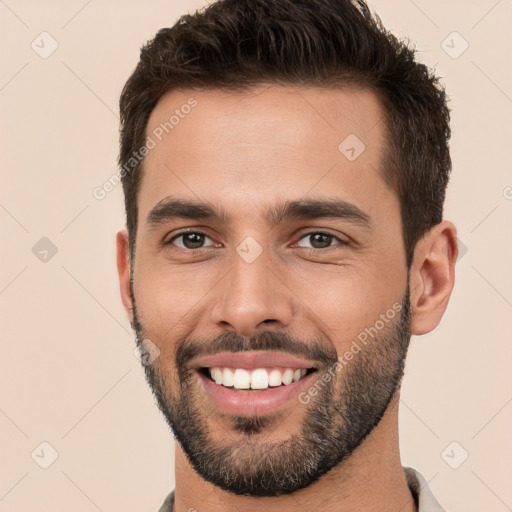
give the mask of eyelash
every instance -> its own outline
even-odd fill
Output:
[[[303,239],[313,235],[318,234],[325,235],[332,238],[338,242],[342,246],[348,245],[348,242],[328,232],[322,231],[311,231],[301,235],[299,242]],[[188,234],[194,234],[204,236],[210,238],[206,233],[200,231],[194,230],[188,231],[183,231],[175,235],[167,242],[163,245],[174,245],[173,243],[175,240]],[[335,246],[331,246],[324,248],[315,248],[301,247],[302,249],[306,249],[312,252],[322,252],[326,251],[330,249]],[[191,252],[205,250],[209,249],[209,247],[201,247],[196,249],[192,249],[177,247],[179,249],[187,252]]]

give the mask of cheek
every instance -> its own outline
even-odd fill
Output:
[[[382,280],[382,272],[378,271],[376,266],[374,271],[353,268],[341,269],[337,272],[309,273],[307,278],[296,282],[295,287],[290,286],[299,298],[303,306],[300,311],[312,324],[316,325],[328,335],[339,351],[343,350],[366,329],[373,327],[390,308],[394,316],[393,304],[400,304],[405,286],[405,279],[402,287],[401,278],[394,279],[392,273],[386,274],[387,278]]]
[[[194,311],[199,311],[202,307],[203,300],[207,299],[222,274],[219,270],[195,267],[188,265],[170,267],[167,263],[161,262],[161,258],[148,258],[145,262],[142,257],[134,273],[134,289],[140,321],[148,331],[152,331],[154,335],[170,337],[174,339],[182,333],[186,333],[190,320],[194,315]]]

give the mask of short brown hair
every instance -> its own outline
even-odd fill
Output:
[[[132,155],[145,144],[147,122],[159,99],[172,89],[219,89],[228,91],[243,90],[262,84],[302,85],[335,88],[341,85],[352,84],[373,89],[382,101],[386,113],[387,141],[382,176],[397,194],[400,200],[407,265],[411,264],[415,245],[425,232],[442,221],[443,206],[451,165],[448,142],[450,137],[449,116],[445,92],[438,79],[424,64],[415,61],[415,51],[386,30],[378,17],[372,15],[363,0],[219,0],[202,10],[182,16],[171,28],[162,28],[141,50],[139,62],[123,89],[120,100],[121,131],[119,163],[125,171]],[[131,251],[133,256],[137,226],[137,195],[141,180],[142,160],[136,162],[131,170],[122,174],[127,222]]]

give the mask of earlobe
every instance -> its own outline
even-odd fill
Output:
[[[131,293],[130,271],[129,248],[129,242],[127,230],[122,230],[117,233],[116,239],[117,259],[117,266],[119,279],[119,283],[122,302],[130,322],[131,324],[133,320],[133,311]]]
[[[413,334],[418,335],[425,334],[433,330],[439,323],[446,309],[455,281],[455,264],[458,255],[457,236],[456,227],[449,221],[444,221],[430,229],[416,245],[410,275],[411,313],[411,330]]]

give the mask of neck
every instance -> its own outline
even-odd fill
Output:
[[[298,510],[328,510],[334,512],[417,512],[413,497],[408,487],[400,461],[398,435],[398,395],[397,393],[379,424],[351,456],[310,486],[294,493],[273,498],[255,498],[230,494],[204,480],[195,472],[178,443],[176,445],[176,480],[174,512],[186,512],[190,510],[207,510],[211,512],[222,512],[226,510],[243,510],[247,512],[285,512]]]

